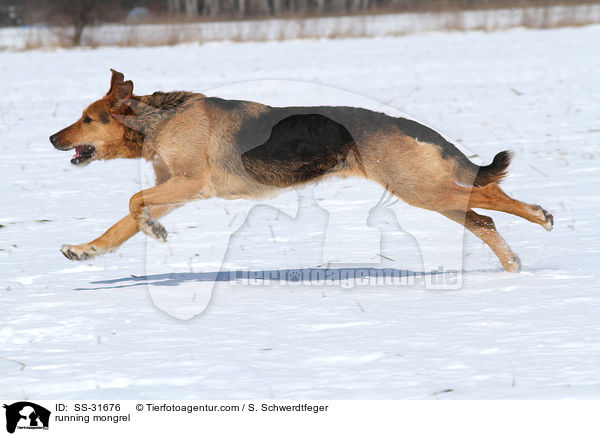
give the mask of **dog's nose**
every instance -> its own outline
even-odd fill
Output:
[[[57,145],[58,138],[58,134],[54,134],[49,137],[49,139],[52,145],[55,146]]]

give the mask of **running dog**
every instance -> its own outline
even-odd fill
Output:
[[[77,122],[49,137],[50,141],[57,150],[76,150],[70,163],[81,166],[96,160],[123,158],[143,158],[153,163],[157,185],[131,196],[128,214],[96,240],[80,245],[62,245],[61,252],[70,260],[84,260],[116,249],[140,230],[153,238],[166,242],[167,232],[158,220],[173,209],[193,200],[219,197],[227,199],[273,196],[280,189],[313,182],[332,176],[353,176],[373,180],[410,205],[435,211],[463,225],[492,248],[506,271],[518,272],[522,263],[497,231],[492,218],[476,213],[473,208],[496,210],[516,215],[551,230],[554,217],[541,207],[512,199],[497,185],[506,175],[512,155],[507,151],[499,152],[488,166],[478,166],[436,131],[415,121],[353,107],[273,107],[249,101],[226,100],[201,94],[181,91],[139,96],[133,95],[133,82],[113,69],[110,88],[106,95],[86,108]]]

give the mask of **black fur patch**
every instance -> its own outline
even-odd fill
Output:
[[[107,112],[102,112],[100,115],[100,119],[102,123],[107,124],[110,122],[110,114]]]
[[[207,97],[206,102],[215,106],[222,110],[228,111],[238,109],[242,107],[243,105],[248,103],[247,101],[237,100],[231,100],[223,99],[216,97]]]
[[[397,118],[397,125],[404,134],[413,138],[419,141],[436,145],[440,147],[442,152],[442,157],[445,158],[451,157],[456,158],[464,157],[464,155],[451,143],[444,138],[444,137],[434,130],[426,126],[415,121],[403,118]]]
[[[285,118],[275,124],[267,141],[257,147],[251,148],[241,154],[242,162],[248,174],[256,180],[264,184],[283,187],[312,180],[327,173],[346,160],[349,152],[353,151],[357,152],[356,144],[348,130],[342,125],[324,115],[316,114],[296,114]]]

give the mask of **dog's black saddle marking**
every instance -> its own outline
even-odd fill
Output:
[[[356,144],[351,134],[344,126],[328,117],[320,114],[295,114],[282,119],[273,125],[269,138],[262,144],[252,147],[241,153],[242,162],[248,174],[254,179],[264,184],[284,187],[299,183],[307,182],[327,173],[339,165],[345,162],[350,151],[356,151]]]

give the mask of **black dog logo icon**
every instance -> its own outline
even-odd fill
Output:
[[[48,410],[34,403],[24,401],[2,406],[6,409],[6,426],[8,433],[14,433],[17,427],[22,428],[33,429],[37,428],[48,429],[51,412]]]

